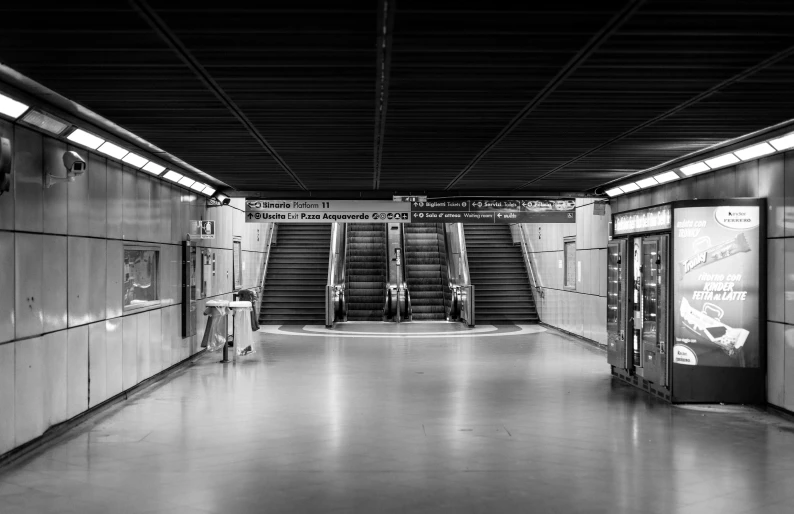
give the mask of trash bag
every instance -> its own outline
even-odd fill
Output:
[[[230,311],[226,305],[214,305],[208,304],[204,312],[207,317],[207,323],[202,341],[202,347],[205,347],[208,351],[213,352],[222,350],[228,339],[228,325],[227,316]]]
[[[252,306],[257,305],[258,299],[258,295],[254,290],[248,289],[244,289],[239,292],[239,299],[242,301],[250,301]],[[250,317],[251,323],[251,330],[255,332],[259,330],[259,325],[256,316],[252,314]],[[252,312],[256,312],[255,310]]]
[[[230,304],[233,308],[234,314],[234,335],[235,339],[234,344],[238,356],[242,356],[255,352],[253,348],[253,339],[251,327],[251,315],[252,309],[249,305],[244,307],[235,305],[243,302],[233,302]]]

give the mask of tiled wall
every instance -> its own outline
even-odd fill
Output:
[[[241,200],[234,200],[230,206],[207,208],[205,200],[181,188],[34,131],[0,120],[0,136],[11,139],[14,152],[12,190],[0,196],[0,455],[44,433],[47,428],[75,416],[198,352],[204,325],[200,315],[197,336],[181,339],[180,318],[181,242],[187,236],[190,220],[216,220],[216,239],[196,242],[199,246],[215,248],[218,268],[211,288],[217,298],[232,298],[232,237],[241,236],[244,287],[256,286],[265,254],[267,224],[245,224]],[[122,312],[122,271],[123,245],[129,241],[159,246],[162,305],[142,312]],[[66,149],[79,152],[88,163],[88,171],[73,182],[43,188],[43,172],[63,176],[62,154]]]
[[[606,345],[606,252],[608,223],[610,214],[608,207],[605,216],[593,215],[593,200],[576,200],[576,224],[520,224],[528,242],[532,263],[545,295],[541,298],[536,297],[539,315],[542,322]],[[578,276],[574,288],[564,288],[564,264],[563,245],[565,238],[575,236],[577,265],[582,269]]]
[[[767,398],[769,403],[794,412],[794,152],[774,155],[654,188],[649,190],[619,197],[611,202],[615,213],[677,200],[696,199],[715,199],[741,197],[762,197],[767,199],[767,253],[768,257],[767,278],[767,341],[768,357]]]

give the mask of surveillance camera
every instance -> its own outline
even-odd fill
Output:
[[[214,197],[217,201],[223,205],[229,205],[231,198],[221,193],[217,193]]]
[[[86,163],[78,153],[73,151],[66,151],[63,156],[63,162],[67,171],[67,176],[71,177],[80,175],[85,172],[87,167]]]

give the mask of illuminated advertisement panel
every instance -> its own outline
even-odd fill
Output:
[[[674,364],[692,366],[753,368],[760,367],[759,282],[760,270],[761,213],[759,205],[712,205],[674,208],[672,235],[674,240],[673,272],[674,304],[674,343],[672,354]]]
[[[661,205],[643,209],[616,214],[613,217],[613,235],[618,236],[664,230],[669,230],[671,226],[671,209],[670,205]]]

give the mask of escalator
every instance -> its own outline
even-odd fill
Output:
[[[325,324],[325,292],[328,269],[331,229],[331,224],[294,224],[286,223],[277,225],[276,243],[272,245],[263,294],[259,320],[260,324]]]
[[[446,306],[449,301],[447,265],[443,224],[427,223],[411,223],[404,225],[404,234],[405,272],[407,285],[410,292],[412,315],[413,321],[428,320],[446,320]]]
[[[465,224],[464,230],[471,282],[476,288],[476,314],[478,323],[538,323],[539,319],[534,301],[520,247],[513,245],[509,225],[479,225]]]
[[[386,224],[347,224],[346,241],[345,286],[345,297],[347,308],[347,320],[352,321],[383,321],[384,297],[386,286]]]

